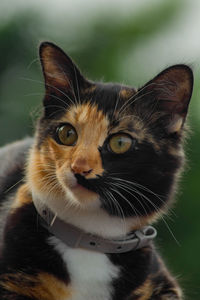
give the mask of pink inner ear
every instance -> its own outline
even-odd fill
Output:
[[[57,68],[52,68],[50,65],[49,70],[49,72],[46,72],[47,81],[47,85],[50,84],[55,86],[59,86],[63,87],[68,88],[70,87],[70,83],[67,77],[65,79],[64,73],[63,75],[61,70],[60,72]]]
[[[159,74],[152,80],[145,85],[142,90],[144,95],[143,97],[146,98],[147,104],[148,106],[148,100],[153,109],[153,113],[160,113],[160,118],[164,118],[169,122],[165,126],[168,132],[177,132],[183,127],[184,123],[187,113],[188,107],[192,93],[193,85],[193,75],[192,71],[188,66],[184,65],[176,65],[171,67],[170,67]]]
[[[192,92],[193,84],[193,76],[192,72],[190,68],[184,65],[177,65],[169,68],[165,70],[153,79],[150,83],[146,85],[147,89],[152,91],[153,93],[158,105],[158,110],[165,113],[169,115],[169,122],[167,128],[168,132],[178,132],[183,126],[187,113],[188,107],[190,100]]]
[[[65,101],[69,100],[70,104],[71,97],[77,97],[81,89],[89,86],[89,82],[84,78],[77,67],[68,55],[61,49],[57,46],[53,44],[48,42],[43,42],[40,47],[40,55],[43,72],[45,80],[45,85],[47,93],[46,94],[46,99],[50,100],[52,98],[48,96],[53,94],[55,103],[56,99],[56,95],[59,97],[65,97]]]
[[[192,79],[192,71],[188,67],[184,66],[179,66],[179,65],[170,68],[164,71],[160,74],[152,81],[155,85],[156,98],[160,101],[159,105],[161,110],[174,114],[178,114],[185,117],[187,113],[188,106],[190,99],[192,91],[193,80]]]
[[[184,123],[184,119],[181,115],[177,114],[174,114],[173,116],[172,114],[171,121],[169,121],[169,123],[167,127],[167,131],[170,133],[174,133],[180,131],[178,130],[182,129]]]
[[[56,47],[51,46],[53,45],[46,45],[41,52],[41,62],[42,62],[45,79],[47,86],[50,85],[59,86],[67,88],[71,87],[70,86],[70,81],[67,74],[66,69],[67,64],[72,62],[68,62],[67,58],[63,52],[59,49]]]

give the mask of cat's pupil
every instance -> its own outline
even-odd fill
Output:
[[[67,138],[74,134],[74,131],[71,129],[67,131]]]
[[[118,140],[118,143],[119,147],[122,147],[124,143],[123,142],[121,138]]]
[[[132,139],[125,133],[121,133],[117,134],[112,137],[111,138],[109,142],[109,146],[111,150],[115,153],[120,154],[127,152],[131,147],[132,143]]]

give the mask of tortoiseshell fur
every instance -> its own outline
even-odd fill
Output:
[[[71,249],[60,242],[40,223],[34,203],[44,203],[61,219],[87,231],[108,238],[121,236],[157,220],[162,213],[166,212],[173,198],[178,178],[184,162],[184,156],[182,147],[184,135],[184,125],[193,85],[193,77],[191,69],[184,65],[176,65],[163,71],[139,90],[118,84],[108,84],[93,82],[86,80],[68,56],[56,46],[46,42],[40,46],[40,55],[45,81],[46,93],[44,99],[44,112],[37,124],[35,137],[3,147],[0,151],[0,214],[1,218],[0,241],[0,300],[144,300],[183,300],[181,291],[175,279],[169,273],[153,244],[138,250],[120,254],[101,254],[82,249]],[[67,123],[72,124],[78,135],[77,144],[70,146],[60,145],[56,138],[58,125]],[[128,134],[132,140],[131,149],[122,154],[116,154],[108,147],[111,136],[121,132]]]

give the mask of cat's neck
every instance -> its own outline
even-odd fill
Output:
[[[62,206],[53,207],[52,204],[56,202],[51,199],[48,201],[40,196],[32,193],[34,205],[41,210],[42,208],[47,206],[53,213],[57,217],[63,221],[70,224],[75,226],[85,231],[85,232],[101,236],[101,237],[108,238],[122,237],[126,235],[132,231],[140,228],[146,224],[140,219],[138,223],[138,218],[128,218],[124,219],[116,216],[112,216],[103,210],[100,206],[96,206],[85,209],[78,208],[73,206],[68,206],[66,209],[64,205],[62,209],[59,208]],[[62,203],[63,199],[60,199],[60,203]]]

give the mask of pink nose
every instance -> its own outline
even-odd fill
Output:
[[[87,161],[85,161],[87,160],[82,158],[78,158],[74,160],[71,165],[71,169],[74,174],[79,174],[83,176],[86,176],[92,172],[93,170],[89,165]]]

